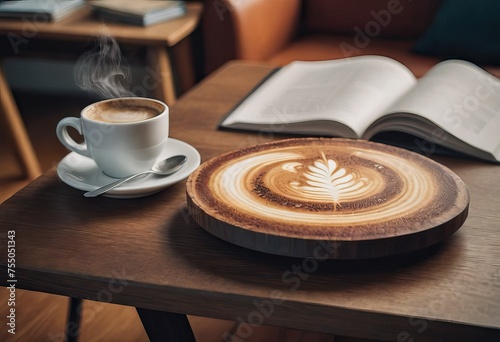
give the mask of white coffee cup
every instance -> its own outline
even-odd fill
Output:
[[[169,129],[169,109],[167,105],[160,101],[148,98],[130,97],[105,100],[91,104],[82,110],[80,118],[74,117],[66,117],[59,122],[56,129],[57,136],[61,143],[71,151],[93,159],[99,168],[107,175],[111,177],[120,178],[148,170],[152,167],[164,149],[168,139]],[[78,143],[72,139],[68,133],[68,127],[74,127],[84,138],[83,143]]]

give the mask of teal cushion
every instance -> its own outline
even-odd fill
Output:
[[[500,64],[500,0],[445,0],[427,30],[418,40],[413,49],[414,52],[427,55],[438,56],[445,58],[453,58],[464,59],[479,64]]]

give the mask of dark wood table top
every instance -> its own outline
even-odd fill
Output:
[[[158,310],[243,321],[252,324],[275,325],[342,335],[401,341],[418,340],[500,340],[500,212],[499,207],[500,167],[481,161],[431,156],[450,168],[466,182],[471,194],[470,212],[464,226],[448,239],[434,248],[410,255],[369,261],[316,261],[274,256],[245,249],[215,238],[194,223],[186,208],[185,181],[154,195],[138,199],[84,198],[83,192],[70,187],[59,180],[53,168],[0,206],[0,272],[7,287],[7,231],[15,230],[17,287],[26,289]],[[223,152],[283,137],[266,134],[233,132],[216,130],[217,123],[235,104],[271,70],[267,65],[234,63],[224,67],[185,95],[171,109],[171,136],[189,143],[198,149],[204,161]]]

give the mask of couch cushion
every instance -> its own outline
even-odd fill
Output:
[[[447,0],[443,4],[431,25],[415,46],[414,51],[419,53],[450,58],[456,58],[465,59],[478,64],[495,64],[500,65],[500,1],[496,0]]]
[[[442,0],[369,0],[304,0],[304,8],[305,12],[304,27],[306,32],[355,34],[358,29],[372,37],[376,36],[385,37],[416,37],[423,33],[433,18]]]

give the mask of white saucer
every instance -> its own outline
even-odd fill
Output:
[[[170,176],[160,177],[151,174],[125,183],[102,195],[115,198],[133,198],[146,196],[160,191],[174,184],[187,178],[200,164],[201,158],[199,153],[195,148],[188,144],[177,139],[169,138],[165,149],[158,159],[161,160],[171,156],[182,154],[187,156],[187,160],[180,170]],[[70,186],[83,191],[91,191],[116,180],[106,175],[100,170],[92,159],[73,152],[71,152],[60,161],[57,167],[57,174],[62,181]]]

